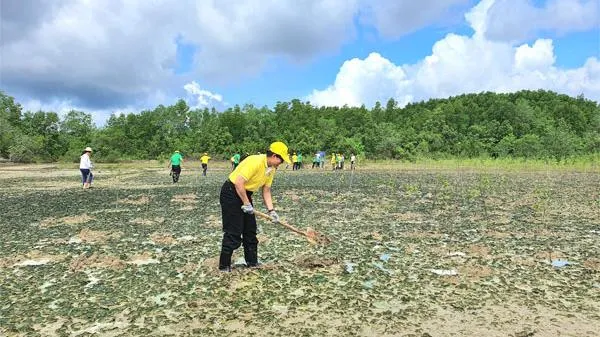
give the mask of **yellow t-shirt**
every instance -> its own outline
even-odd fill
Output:
[[[209,160],[210,159],[212,158],[206,155],[203,155],[200,159],[202,164],[207,164]]]
[[[276,170],[276,169],[267,165],[267,159],[265,154],[259,155],[252,155],[243,160],[229,176],[229,180],[234,183],[238,176],[242,176],[246,181],[244,186],[247,191],[255,192],[264,185],[271,187]]]
[[[298,156],[294,154],[292,157],[292,161],[293,163],[298,162]]]

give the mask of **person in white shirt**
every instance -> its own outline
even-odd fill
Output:
[[[350,160],[351,162],[351,170],[355,170],[356,166],[355,167],[356,163],[356,157],[352,152]]]
[[[86,147],[82,154],[80,158],[80,170],[82,177],[83,188],[86,189],[90,188],[93,179],[93,175],[91,171],[93,165],[90,158],[92,151],[91,147]]]

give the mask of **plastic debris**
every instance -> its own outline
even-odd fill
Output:
[[[77,244],[82,243],[82,240],[78,237],[74,236],[69,239],[68,244]]]
[[[304,296],[305,293],[304,292],[302,289],[297,289],[291,293],[289,294],[296,296],[296,297],[300,297]]]
[[[382,263],[377,263],[373,262],[372,265],[378,269],[388,274],[393,274],[393,272],[385,268]]]
[[[551,265],[556,268],[559,268],[564,267],[568,265],[572,264],[572,263],[566,260],[558,259],[554,259],[556,260],[552,260]]]
[[[376,280],[368,280],[364,282],[363,283],[363,287],[367,289],[373,289],[376,283]]]
[[[86,270],[85,273],[88,277],[88,283],[83,287],[88,288],[90,288],[99,283],[101,280],[100,278],[96,277],[95,273]]]
[[[153,296],[150,296],[150,300],[155,304],[159,306],[163,306],[169,303],[170,298],[173,296],[173,293],[169,291]]]
[[[347,273],[351,273],[354,272],[354,268],[357,264],[349,262],[345,262],[345,270]]]
[[[388,262],[391,256],[392,255],[385,253],[387,254],[383,254],[380,256],[380,260],[386,262]]]
[[[467,255],[463,252],[450,252],[446,255],[449,257],[458,256],[463,256],[463,257]]]
[[[438,275],[443,276],[454,276],[458,275],[458,272],[454,269],[445,270],[443,269],[430,269],[431,272]]]

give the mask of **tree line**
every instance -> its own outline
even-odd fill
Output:
[[[15,162],[50,161],[73,161],[78,159],[83,148],[90,146],[94,148],[95,161],[114,162],[124,160],[165,158],[175,150],[179,150],[189,157],[208,152],[215,158],[228,158],[234,153],[253,153],[264,150],[274,140],[284,140],[292,150],[310,154],[320,151],[358,154],[367,158],[413,160],[421,158],[492,158],[563,159],[580,156],[597,155],[600,150],[600,104],[582,96],[574,97],[543,90],[525,90],[513,93],[476,93],[418,102],[399,107],[395,99],[389,99],[384,106],[378,102],[370,109],[364,107],[318,107],[294,98],[289,102],[278,102],[273,108],[237,105],[222,111],[211,109],[192,109],[182,99],[169,106],[160,105],[153,109],[127,114],[113,114],[102,128],[94,125],[91,114],[73,110],[62,116],[52,111],[24,111],[21,105],[12,97],[0,91],[0,156]]]

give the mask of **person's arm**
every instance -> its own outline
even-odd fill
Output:
[[[268,211],[274,210],[273,204],[272,201],[271,187],[266,185],[264,185],[262,189],[262,193],[264,202],[266,207]]]
[[[238,175],[234,184],[235,186],[236,191],[238,195],[242,201],[243,205],[249,205],[250,203],[249,199],[247,196],[245,186],[246,179],[242,176]]]

